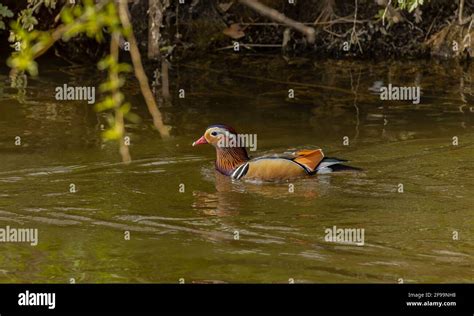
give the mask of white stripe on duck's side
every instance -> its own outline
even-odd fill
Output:
[[[249,163],[248,162],[243,164],[234,170],[231,175],[231,178],[235,180],[239,180],[242,177],[247,173],[249,167]]]

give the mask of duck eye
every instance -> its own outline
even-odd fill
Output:
[[[214,132],[211,132],[212,137],[213,136],[217,136],[217,132],[216,131],[212,131]]]

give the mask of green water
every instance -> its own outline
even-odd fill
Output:
[[[66,84],[78,86],[97,85],[101,77],[93,67],[73,67],[46,60],[40,63],[40,77],[30,80],[26,91],[9,88],[7,68],[2,68],[0,79],[0,226],[38,228],[39,245],[0,243],[0,282],[122,282],[204,282],[230,282],[287,283],[290,278],[298,282],[423,282],[474,282],[474,161],[474,126],[473,67],[433,62],[348,62],[299,60],[287,65],[280,58],[266,59],[257,56],[245,59],[229,59],[224,62],[198,62],[175,65],[171,71],[171,99],[161,110],[173,136],[163,141],[154,129],[135,81],[131,79],[125,90],[143,122],[127,125],[133,162],[128,166],[121,164],[116,143],[101,141],[100,134],[105,118],[84,101],[55,101],[54,88]],[[240,132],[258,134],[258,149],[253,156],[312,146],[322,147],[327,155],[343,158],[366,171],[358,174],[321,175],[313,178],[293,181],[294,192],[289,192],[289,183],[258,184],[252,183],[233,183],[213,170],[214,150],[209,146],[191,147],[191,143],[202,135],[207,125],[222,122],[232,125]],[[402,86],[419,84],[422,88],[421,102],[417,105],[407,101],[381,101],[372,89],[377,81]],[[365,229],[364,247],[325,242],[325,229],[333,227]],[[185,99],[179,99],[177,90],[185,89]],[[295,99],[288,98],[288,89],[295,89]],[[21,136],[22,146],[15,146],[15,136]],[[70,193],[70,184],[74,184],[78,192]],[[130,231],[131,239],[125,240],[124,231]],[[349,146],[343,144],[343,138],[348,136]],[[453,145],[453,137],[458,137],[459,145]],[[179,193],[180,184],[184,184],[185,192]],[[403,183],[403,194],[397,191]],[[239,240],[233,239],[238,230]]]

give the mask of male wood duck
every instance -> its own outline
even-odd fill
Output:
[[[291,179],[338,171],[358,171],[362,169],[349,166],[343,164],[346,160],[325,157],[321,149],[311,150],[300,150],[290,154],[280,155],[264,156],[256,158],[249,158],[245,146],[228,140],[232,138],[236,139],[239,134],[230,126],[220,124],[216,124],[208,127],[202,137],[195,141],[192,145],[209,144],[215,147],[217,155],[215,165],[217,171],[235,180],[242,179],[269,181],[274,181]]]

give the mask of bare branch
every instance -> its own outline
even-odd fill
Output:
[[[134,69],[135,75],[139,83],[141,91],[147,105],[149,111],[152,116],[154,125],[162,137],[169,137],[169,130],[168,126],[164,125],[161,112],[159,111],[152,92],[149,86],[148,79],[143,68],[141,58],[136,39],[134,35],[129,17],[128,5],[126,0],[119,0],[119,14],[121,22],[124,28],[130,32],[126,37],[130,45],[130,52]]]
[[[302,23],[293,20],[285,16],[285,15],[274,9],[270,8],[256,0],[238,0],[243,4],[251,8],[261,14],[277,22],[282,23],[302,33],[306,36],[308,42],[312,44],[315,40],[315,32],[314,28],[306,26]]]
[[[464,4],[464,0],[460,0],[459,3],[458,18],[460,26],[462,23],[463,25],[463,14]]]
[[[163,17],[162,6],[160,0],[148,0],[149,5],[148,38],[148,58],[152,60],[157,60],[160,56],[160,40],[161,36],[160,29],[162,22]]]

